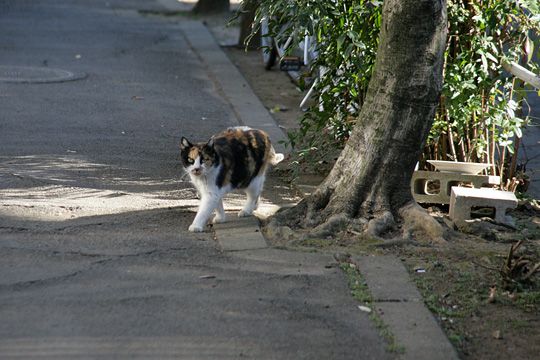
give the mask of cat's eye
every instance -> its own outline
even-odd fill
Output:
[[[194,162],[194,160],[190,158],[188,158],[187,161],[188,163],[193,164]]]

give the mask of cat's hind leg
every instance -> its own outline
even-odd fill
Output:
[[[247,194],[247,199],[245,204],[243,208],[238,214],[239,217],[246,217],[252,215],[253,211],[257,209],[259,198],[263,188],[265,179],[265,175],[259,175],[253,179],[249,185],[245,190],[246,196]]]
[[[212,221],[214,223],[222,223],[226,222],[226,215],[224,209],[223,203],[223,199],[222,198],[218,201],[216,209],[216,213]]]

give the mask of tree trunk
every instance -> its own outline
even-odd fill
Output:
[[[228,12],[230,7],[229,0],[198,0],[192,11],[193,13],[198,14],[206,14],[213,13]]]
[[[446,41],[446,0],[384,0],[382,22],[377,58],[365,101],[349,140],[329,175],[313,194],[295,207],[278,215],[278,221],[293,227],[311,228],[335,231],[337,227],[362,218],[363,230],[374,236],[378,236],[393,227],[395,216],[422,219],[418,221],[411,220],[408,231],[425,221],[434,226],[426,212],[424,217],[412,198],[410,180],[432,124],[442,85],[443,54]]]
[[[251,50],[256,50],[260,48],[260,30],[252,37],[248,43],[246,43],[251,33],[256,10],[259,5],[259,0],[244,0],[245,5],[243,5],[242,9],[242,13],[240,19],[240,30],[239,41],[238,43],[239,47],[245,47]]]

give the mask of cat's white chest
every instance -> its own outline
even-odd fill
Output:
[[[205,195],[209,195],[218,193],[218,189],[216,183],[216,177],[218,173],[214,168],[212,170],[200,175],[194,175],[190,173],[191,182],[198,190],[201,197],[205,197]]]

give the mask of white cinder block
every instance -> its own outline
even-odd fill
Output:
[[[455,186],[451,188],[449,216],[455,223],[471,219],[471,209],[474,207],[487,207],[495,209],[495,220],[502,223],[509,223],[505,214],[507,209],[512,209],[517,207],[518,200],[513,192],[504,191],[488,188],[477,188],[459,187]]]

